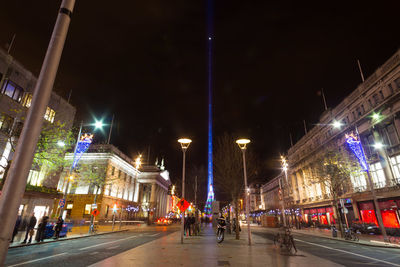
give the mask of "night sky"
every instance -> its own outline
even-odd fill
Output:
[[[399,15],[400,1],[259,1],[215,0],[213,81],[214,87],[214,137],[226,132],[249,138],[265,169],[260,179],[266,181],[275,175],[278,167],[277,158],[290,147],[290,131],[295,142],[304,134],[303,119],[309,129],[316,123],[324,108],[322,99],[316,92],[324,88],[328,106],[333,108],[361,82],[356,60],[360,59],[366,78],[400,47]],[[110,121],[113,113],[115,121],[111,142],[128,155],[133,157],[150,149],[152,162],[158,157],[164,156],[173,181],[180,179],[181,153],[177,138],[185,136],[192,138],[193,142],[187,153],[188,165],[206,165],[207,155],[207,41],[206,0],[182,1],[175,0],[119,1],[87,1],[77,0],[55,85],[55,91],[66,98],[72,89],[71,103],[77,107],[77,120],[92,121],[94,117]],[[2,3],[0,10],[0,46],[5,48],[15,33],[17,37],[10,53],[28,69],[38,76],[61,1],[29,1],[13,0]],[[98,142],[104,142],[107,137],[98,135]]]

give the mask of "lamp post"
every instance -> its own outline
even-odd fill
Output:
[[[282,184],[280,177],[278,180],[279,182],[279,186],[281,193],[280,191],[281,197],[281,204],[282,214],[283,224],[285,228],[287,226],[285,210],[284,201],[284,188]],[[285,174],[285,178],[287,182],[287,174],[288,164],[285,157],[283,156],[281,156],[281,160],[282,170],[283,170]]]
[[[183,158],[182,177],[182,200],[185,196],[185,153],[189,146],[192,141],[191,139],[183,138],[182,138],[177,141],[180,143],[182,150],[183,154]],[[184,226],[185,212],[182,213],[181,224],[181,244],[183,244],[184,228]]]
[[[389,241],[388,240],[387,233],[385,228],[383,222],[381,211],[378,203],[374,186],[369,169],[369,165],[366,159],[365,153],[359,133],[357,125],[355,125],[356,137],[352,136],[346,136],[346,141],[349,145],[351,141],[352,142],[358,142],[360,150],[360,155],[358,156],[356,155],[359,161],[362,168],[367,174],[368,181],[370,185],[370,189],[373,199],[376,210],[378,222],[385,242]],[[340,128],[343,124],[339,122],[335,121],[332,125],[336,128]],[[372,119],[376,120],[376,115],[374,114]]]
[[[243,159],[244,179],[245,189],[246,207],[246,211],[248,230],[248,239],[249,247],[251,244],[251,235],[249,210],[250,201],[249,200],[249,194],[247,190],[247,177],[246,166],[245,153],[247,146],[250,142],[250,140],[248,139],[238,139],[236,142],[241,150],[242,152]]]
[[[76,150],[77,152],[77,146],[79,142],[81,137],[82,131],[83,126],[95,126],[95,130],[99,128],[100,130],[103,126],[103,125],[102,121],[98,121],[96,120],[94,124],[83,124],[83,121],[81,121],[79,131],[76,142],[74,148],[73,157],[73,161],[72,161],[69,173],[69,177],[68,177],[66,186],[64,191],[63,198],[65,200],[65,204],[60,210],[61,217],[65,206],[67,202],[66,196],[67,197],[69,185],[71,183],[69,182],[73,180],[73,172],[74,168],[73,164],[75,160]]]

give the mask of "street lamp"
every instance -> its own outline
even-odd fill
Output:
[[[280,187],[281,201],[282,215],[284,228],[285,227],[287,226],[286,219],[285,209],[284,202],[284,190],[281,179],[279,178],[278,177],[279,187]],[[288,164],[286,158],[283,156],[281,156],[281,162],[282,170],[284,171],[285,175],[286,182],[288,181],[287,176]]]
[[[242,152],[243,159],[244,179],[245,189],[247,189],[247,176],[246,167],[245,152],[247,148],[247,146],[250,142],[250,140],[248,139],[237,139],[236,142],[241,150]],[[250,246],[251,244],[251,233],[250,224],[249,207],[250,203],[249,202],[249,197],[247,193],[245,191],[246,205],[246,211],[248,230],[248,241]]]
[[[101,121],[97,121],[97,119],[94,124],[84,124],[83,121],[81,121],[79,131],[76,142],[74,146],[73,159],[73,161],[72,161],[69,173],[70,175],[68,179],[67,178],[67,183],[65,188],[63,198],[65,202],[64,206],[60,208],[60,213],[61,217],[64,210],[65,204],[66,206],[67,201],[66,197],[67,197],[70,180],[72,183],[73,178],[73,174],[75,158],[76,153],[77,149],[77,146],[81,138],[81,135],[83,126],[95,126],[95,130],[99,128],[103,127],[103,123]]]
[[[182,138],[178,140],[181,146],[183,154],[183,158],[182,177],[182,199],[184,199],[185,195],[185,155],[186,151],[190,145],[192,141],[191,139],[183,138]],[[184,226],[185,212],[182,213],[181,222],[181,244],[183,244],[184,228]]]
[[[356,137],[354,134],[346,135],[346,141],[350,148],[353,152],[358,160],[362,168],[367,174],[368,181],[370,185],[370,189],[373,199],[376,210],[378,222],[385,242],[388,241],[387,233],[385,228],[383,222],[381,211],[377,199],[376,194],[370,172],[368,163],[366,159],[365,153],[359,133],[357,125],[355,126]],[[381,115],[377,113],[372,114],[372,118],[376,123],[381,119]],[[378,149],[383,147],[383,143],[377,143],[373,146]]]

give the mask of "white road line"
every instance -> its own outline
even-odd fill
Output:
[[[62,255],[68,254],[66,252],[64,253],[62,253],[50,256],[37,259],[33,260],[20,263],[12,265],[7,266],[10,267],[19,266],[23,265],[28,264],[30,263],[39,261],[55,257]]]
[[[138,236],[133,236],[126,238],[117,240],[104,243],[94,245],[86,247],[79,249],[80,250],[84,250],[89,249],[95,247],[102,246],[108,244],[110,244],[118,242],[125,240],[132,239],[132,238],[136,238]]]
[[[293,240],[305,243],[312,245],[321,247],[332,250],[338,251],[340,252],[349,254],[364,258],[371,260],[380,262],[388,264],[388,265],[397,266],[399,267],[400,265],[400,264],[397,264],[383,260],[378,259],[363,255],[347,251],[339,249],[333,248],[326,246],[314,243],[301,240],[297,239],[295,239]]]
[[[112,247],[106,248],[109,250],[114,249],[120,247],[120,245],[117,245]]]
[[[158,234],[147,235],[150,236],[151,236],[151,237],[159,235],[161,233],[156,233]]]

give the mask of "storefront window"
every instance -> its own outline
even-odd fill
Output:
[[[396,213],[396,211],[392,210],[385,210],[381,211],[383,223],[385,227],[392,228],[400,228],[399,222]]]
[[[85,215],[89,215],[91,211],[91,204],[86,204],[85,207],[85,214],[84,212]]]
[[[362,221],[365,223],[372,223],[376,225],[378,225],[378,223],[375,215],[375,211],[373,210],[361,210],[360,213],[361,213]]]

